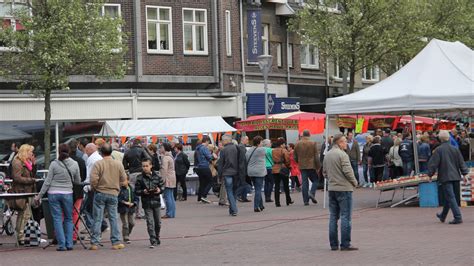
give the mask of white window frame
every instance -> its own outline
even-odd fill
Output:
[[[6,20],[10,20],[10,27],[14,30],[12,31],[16,31],[16,21],[13,17],[9,16],[4,16],[6,17],[0,17],[0,27],[3,27],[3,21]],[[15,48],[10,47],[6,46],[0,46],[0,52],[8,52],[15,51]]]
[[[277,67],[282,67],[282,43],[277,43],[276,45],[276,49],[277,57],[276,55],[277,59],[276,57],[277,64]]]
[[[173,30],[172,23],[172,7],[161,6],[145,5],[145,12],[146,20],[145,18],[146,28],[146,43],[147,53],[152,54],[173,54],[173,37],[172,28]],[[157,49],[150,49],[148,45],[148,22],[155,22],[156,26],[156,35]],[[161,49],[160,40],[161,35],[160,28],[160,24],[168,24],[169,40],[169,50]],[[160,9],[165,9],[169,10],[169,20],[160,20],[159,13]],[[148,19],[148,8],[152,9],[156,9],[157,15],[157,19]]]
[[[309,49],[311,45],[307,44],[301,44],[303,48],[304,46],[306,56],[305,58],[305,62],[300,62],[301,64],[301,68],[304,69],[318,69],[320,68],[319,57],[319,49],[315,46],[313,46],[313,54],[316,64],[312,64],[308,63],[311,61],[309,50],[311,49]],[[301,47],[300,50],[301,52]]]
[[[231,18],[231,14],[229,10],[226,10],[225,13],[225,17],[226,35],[226,55],[228,56],[232,56],[232,33]]]
[[[362,76],[362,81],[365,82],[378,82],[380,79],[380,70],[378,66],[373,66],[375,67],[367,67],[363,69]],[[371,74],[369,79],[366,78],[367,70],[369,68],[370,68]]]
[[[183,32],[183,54],[188,55],[208,55],[208,28],[207,9],[187,8],[182,8],[182,12]],[[196,38],[196,26],[204,26],[204,51],[197,51],[196,46],[197,43]],[[193,50],[192,51],[186,50],[185,37],[185,25],[191,25],[192,27]],[[205,22],[196,22],[195,19],[195,15],[196,11],[204,11],[205,18]],[[193,22],[188,22],[184,20],[184,12],[187,10],[193,11]]]
[[[261,38],[262,42],[262,55],[268,55],[270,54],[269,43],[270,45],[269,36],[269,31],[270,25],[268,24],[262,24],[262,34]]]
[[[287,63],[289,68],[293,68],[293,45],[294,44],[290,43],[288,44],[287,59],[288,62]]]
[[[105,16],[105,8],[106,6],[113,7],[117,7],[118,9],[118,18],[121,18],[121,4],[109,3],[104,3],[101,8],[101,15],[102,17]],[[112,53],[117,53],[121,51],[121,48],[113,48],[111,49]],[[119,26],[118,28],[118,29],[121,34],[122,30]],[[120,44],[122,43],[122,39],[120,36]]]

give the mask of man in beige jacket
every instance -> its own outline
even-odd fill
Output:
[[[104,210],[108,212],[111,229],[110,239],[111,239],[113,249],[122,249],[125,247],[121,242],[121,235],[117,220],[117,214],[118,196],[120,189],[120,183],[126,181],[127,177],[122,163],[111,158],[112,148],[110,144],[106,143],[101,148],[100,147],[103,159],[95,163],[92,170],[90,180],[92,188],[95,192],[93,203],[93,212],[94,224],[92,232],[91,246],[89,250],[97,250],[101,240],[101,225],[104,214]]]
[[[317,172],[320,168],[320,164],[318,148],[319,144],[310,140],[310,134],[309,130],[304,130],[302,139],[296,144],[294,152],[294,158],[298,165],[301,171],[302,179],[302,189],[303,201],[305,206],[309,205],[309,199],[311,199],[314,204],[318,204],[317,203],[315,196],[318,184],[318,179]],[[308,194],[309,186],[309,180],[313,183],[310,190]]]
[[[352,211],[352,193],[354,189],[358,184],[353,171],[349,157],[345,151],[347,148],[347,139],[341,134],[337,134],[333,140],[334,145],[325,157],[323,164],[323,172],[329,183],[328,192],[329,190],[329,207],[330,213],[329,234],[331,250],[336,250],[347,251],[359,250],[351,245],[351,229],[352,225],[351,221]],[[341,242],[339,242],[338,233],[338,221],[341,217]]]

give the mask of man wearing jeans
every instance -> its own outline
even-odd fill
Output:
[[[222,142],[224,147],[220,153],[220,157],[218,161],[219,177],[223,178],[226,188],[229,204],[229,214],[232,216],[236,216],[238,211],[236,203],[235,192],[234,188],[238,181],[239,177],[239,162],[237,146],[232,143],[232,137],[229,135],[224,135],[222,138]]]
[[[337,134],[333,139],[334,147],[326,154],[323,164],[323,171],[325,176],[328,180],[330,220],[329,223],[329,237],[331,250],[335,251],[340,249],[342,251],[348,251],[359,250],[351,245],[351,229],[352,225],[351,221],[352,211],[352,194],[353,190],[358,184],[351,166],[349,157],[345,151],[347,147],[347,139],[341,134]],[[339,243],[338,230],[338,220],[341,219],[341,240]]]
[[[428,174],[431,178],[436,171],[438,174],[437,181],[441,183],[441,187],[444,193],[445,201],[443,208],[442,213],[436,215],[441,222],[444,223],[450,208],[455,219],[448,223],[450,224],[460,224],[463,222],[461,212],[456,200],[454,192],[454,187],[459,187],[461,178],[461,174],[465,176],[465,181],[467,184],[467,175],[469,171],[464,161],[460,150],[450,145],[450,136],[448,131],[440,131],[439,138],[442,143],[439,147],[435,149],[431,158],[428,164]]]
[[[125,247],[121,242],[121,235],[117,220],[117,214],[118,196],[120,189],[120,183],[125,181],[127,178],[123,165],[111,157],[112,149],[111,145],[107,143],[101,147],[101,149],[103,160],[97,161],[94,166],[91,173],[91,186],[95,193],[93,204],[93,211],[94,223],[90,250],[97,250],[101,240],[101,225],[104,214],[104,209],[108,212],[111,229],[111,234],[110,236],[113,249],[122,249]]]
[[[315,197],[316,190],[318,185],[318,179],[317,172],[320,168],[320,164],[318,148],[319,144],[310,140],[310,134],[309,130],[304,130],[302,139],[296,144],[294,152],[294,159],[298,164],[301,171],[302,177],[302,189],[303,201],[305,206],[309,205],[309,199],[311,199],[314,204],[317,204]],[[310,190],[308,194],[309,186],[309,180],[313,183]]]

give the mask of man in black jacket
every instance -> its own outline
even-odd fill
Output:
[[[224,145],[224,147],[220,153],[220,157],[218,161],[218,173],[220,178],[223,178],[225,185],[227,193],[228,200],[230,205],[229,208],[229,215],[236,216],[238,211],[237,208],[235,195],[234,190],[234,186],[239,178],[239,165],[238,150],[237,146],[232,143],[232,137],[229,135],[224,135],[222,138],[222,142]]]
[[[129,176],[129,182],[133,189],[135,186],[136,180],[138,175],[142,172],[142,161],[145,159],[150,158],[144,149],[141,145],[141,141],[138,139],[134,139],[132,147],[124,154],[123,163],[125,170],[128,170]]]
[[[156,245],[160,245],[161,218],[160,211],[161,206],[160,195],[164,191],[165,181],[152,170],[152,163],[150,159],[143,159],[142,166],[143,172],[137,176],[135,192],[138,196],[141,196],[142,202],[142,206],[145,212],[148,233],[150,238],[150,248],[154,248]]]
[[[454,192],[454,187],[459,187],[459,183],[462,173],[467,183],[467,174],[470,172],[465,163],[459,150],[456,148],[450,145],[450,136],[448,131],[440,131],[439,138],[442,143],[439,147],[434,150],[433,154],[429,161],[428,166],[429,176],[432,177],[437,171],[438,175],[437,181],[441,184],[441,188],[444,192],[445,202],[442,212],[436,215],[441,222],[444,223],[450,208],[455,219],[448,223],[450,224],[458,224],[462,223],[462,217],[461,212],[456,200]]]

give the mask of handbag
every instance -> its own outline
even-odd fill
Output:
[[[282,149],[282,161],[280,161],[280,167],[281,165],[280,169],[279,174],[284,176],[287,177],[289,176],[290,172],[290,170],[284,165],[285,159],[284,154]]]
[[[39,246],[41,242],[41,232],[39,224],[31,218],[30,218],[26,224],[24,230],[24,245],[28,247],[35,246]]]
[[[62,161],[60,161],[65,167],[70,177],[73,187],[73,199],[74,203],[77,199],[79,199],[83,198],[83,185],[81,184],[74,184],[73,178],[71,173],[69,169],[66,164]]]

